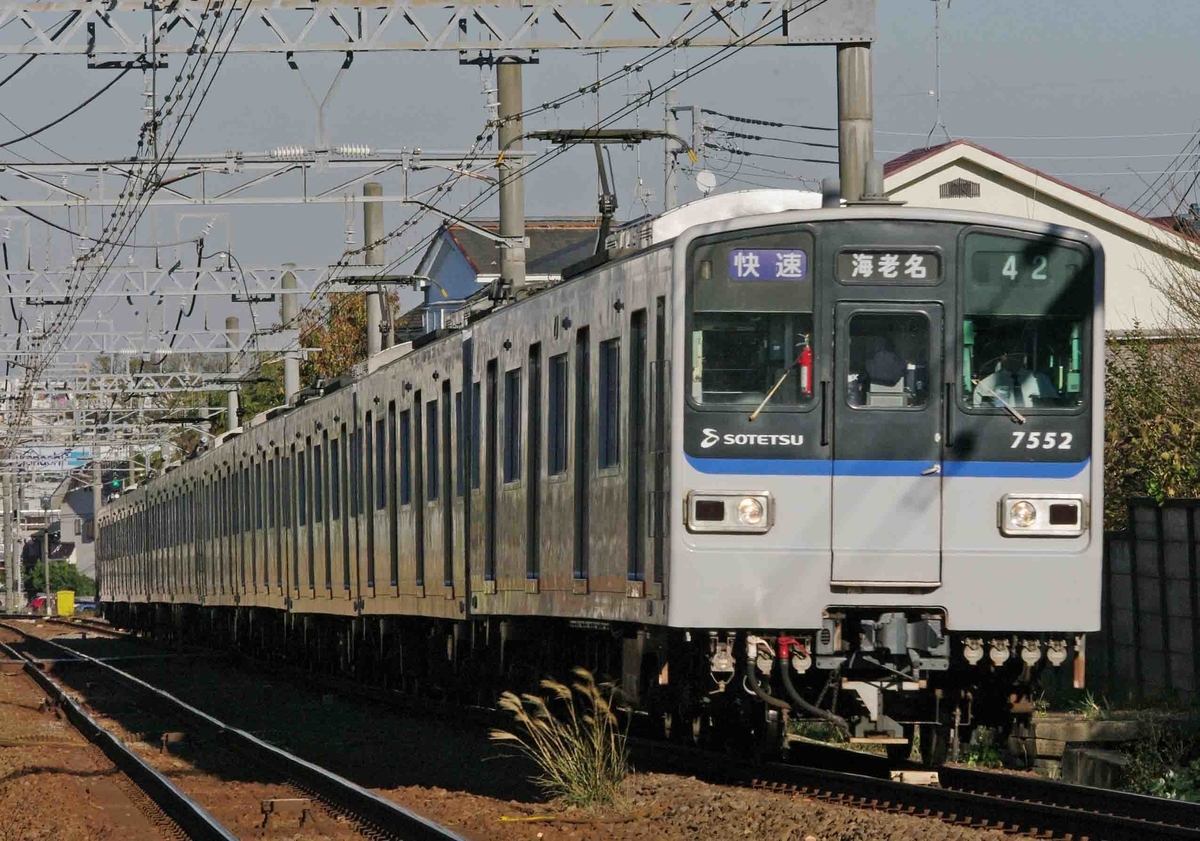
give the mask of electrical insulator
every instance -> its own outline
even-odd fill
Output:
[[[303,158],[308,156],[308,152],[303,146],[295,145],[284,145],[271,150],[270,157],[277,159],[294,159]]]

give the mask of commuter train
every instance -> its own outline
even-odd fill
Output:
[[[221,444],[102,509],[99,561],[104,614],[122,626],[231,644],[414,691],[478,697],[582,664],[618,681],[633,705],[674,739],[777,741],[789,717],[820,719],[902,756],[917,734],[924,759],[942,762],[949,743],[976,725],[1020,721],[1043,669],[1065,666],[1083,681],[1083,634],[1099,627],[1102,540],[1103,253],[1089,234],[1035,221],[883,203],[824,207],[818,193],[748,191],[708,198],[622,229],[558,283],[463,314],[462,324],[382,353],[359,375],[313,399],[263,415]]]

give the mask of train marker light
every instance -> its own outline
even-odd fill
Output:
[[[752,497],[748,497],[741,500],[738,505],[737,512],[738,521],[743,525],[752,526],[757,526],[762,522],[764,511],[762,503],[758,500]]]
[[[1027,501],[1022,500],[1015,503],[1011,506],[1009,513],[1009,522],[1012,526],[1020,528],[1027,528],[1033,525],[1037,518],[1037,511],[1033,504]]]
[[[1087,531],[1087,510],[1084,498],[1079,494],[1040,494],[1017,493],[1004,495],[998,502],[997,525],[1003,535],[1009,537],[1062,538],[1079,537]]]
[[[773,520],[772,500],[769,492],[745,491],[689,492],[685,501],[684,512],[684,521],[688,531],[693,533],[762,534],[770,530]]]

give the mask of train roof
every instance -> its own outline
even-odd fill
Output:
[[[613,252],[647,248],[670,241],[691,227],[750,216],[757,216],[789,211],[819,209],[822,205],[822,196],[819,192],[782,189],[753,189],[708,196],[685,204],[655,216],[633,221],[614,232],[605,243],[606,251]]]

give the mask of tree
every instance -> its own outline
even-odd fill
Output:
[[[1105,470],[1105,528],[1113,529],[1125,526],[1129,500],[1147,496],[1161,503],[1169,498],[1200,497],[1200,240],[1194,227],[1184,221],[1171,234],[1164,230],[1154,256],[1142,269],[1169,307],[1169,313],[1156,313],[1160,322],[1172,325],[1149,334],[1138,325],[1123,336],[1108,340],[1106,367]]]
[[[90,578],[79,573],[76,567],[66,562],[51,562],[50,571],[51,593],[63,590],[72,590],[79,596],[92,596],[96,594],[95,582]],[[45,577],[44,564],[39,562],[35,564],[28,570],[25,583],[25,592],[29,594],[45,592]]]
[[[1109,343],[1106,383],[1105,451],[1105,528],[1112,529],[1125,525],[1128,500],[1149,496],[1160,503],[1169,498],[1200,497],[1200,350],[1195,341],[1181,337],[1152,339],[1139,328]]]
[[[337,293],[329,295],[325,306],[307,311],[300,329],[301,346],[321,348],[301,364],[302,381],[308,382],[317,377],[326,378],[337,377],[367,357],[366,314],[366,295],[361,293]],[[382,303],[384,312],[398,313],[400,299],[396,293],[384,293]]]

